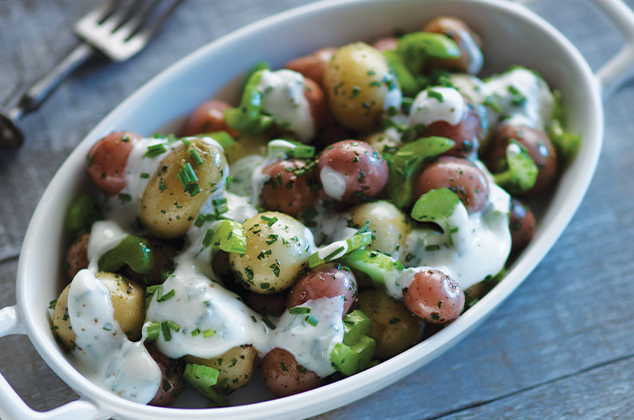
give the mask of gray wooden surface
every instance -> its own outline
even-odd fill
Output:
[[[483,324],[465,340],[427,366],[382,391],[353,404],[318,417],[322,419],[558,419],[562,418],[591,419],[634,418],[634,245],[634,195],[632,191],[634,159],[634,81],[606,101],[605,143],[597,172],[583,204],[560,240],[522,286]],[[75,145],[115,106],[160,70],[202,45],[244,25],[283,10],[307,3],[311,0],[187,0],[148,48],[128,63],[112,64],[102,60],[90,61],[61,86],[51,99],[35,114],[23,120],[28,143],[16,153],[0,153],[0,308],[15,303],[14,282],[21,243],[32,213],[49,180]],[[75,39],[68,29],[72,22],[96,4],[99,0],[0,0],[0,104],[74,47]],[[48,410],[77,397],[41,360],[26,337],[10,337],[0,340],[0,370],[30,406],[38,410]],[[586,0],[545,0],[533,8],[570,38],[595,70],[621,47],[621,37]]]

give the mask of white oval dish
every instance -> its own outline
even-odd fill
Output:
[[[610,89],[620,82],[632,59],[626,57],[596,77],[578,51],[561,33],[524,7],[503,1],[489,0],[347,0],[314,3],[264,20],[217,40],[170,67],[140,89],[108,115],[79,145],[62,166],[43,195],[28,229],[20,258],[17,282],[17,305],[0,311],[0,335],[26,332],[43,359],[82,399],[44,414],[32,412],[18,397],[4,379],[0,376],[0,415],[4,419],[105,419],[109,417],[139,419],[207,419],[302,418],[328,411],[361,398],[396,381],[424,365],[460,340],[498,306],[528,275],[554,244],[576,211],[588,187],[597,163],[603,135],[603,116],[600,85]],[[554,87],[562,91],[568,116],[568,130],[581,135],[583,142],[575,160],[565,171],[551,200],[540,219],[540,227],[533,241],[510,268],[505,279],[478,303],[451,325],[420,344],[377,366],[346,379],[305,393],[276,400],[226,408],[200,409],[163,408],[140,405],[106,392],[83,377],[69,364],[50,331],[49,302],[57,297],[62,287],[63,252],[69,243],[62,228],[64,217],[71,201],[90,185],[83,166],[86,154],[93,143],[114,130],[129,130],[149,136],[169,122],[189,113],[200,103],[212,97],[235,98],[240,84],[235,81],[256,62],[267,59],[275,69],[290,59],[328,45],[341,45],[351,41],[368,40],[391,33],[396,28],[408,31],[419,30],[429,19],[442,14],[462,18],[481,35],[485,48],[485,67],[481,74],[492,74],[517,63],[535,69]],[[615,20],[623,19],[620,0],[594,0]]]

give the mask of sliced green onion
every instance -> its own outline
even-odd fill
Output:
[[[159,338],[161,329],[161,324],[159,323],[151,323],[147,326],[146,333],[147,331],[147,336],[145,341],[146,343],[150,343],[155,341]]]
[[[195,364],[187,364],[185,369],[183,378],[191,385],[195,387],[201,387],[206,388],[211,386],[216,385],[219,371],[215,369],[208,366]]]
[[[216,333],[216,331],[212,329],[210,329],[202,332],[203,337],[205,338],[209,338],[215,335]]]
[[[289,314],[309,314],[311,311],[309,307],[291,307],[293,308],[289,308]]]
[[[168,324],[169,329],[175,332],[179,332],[180,330],[180,326],[172,321],[169,321]]]
[[[175,296],[175,294],[176,294],[174,289],[171,289],[169,292],[163,295],[161,295],[163,294],[157,295],[157,300],[158,302],[162,302],[166,301]],[[162,288],[161,291],[162,293]]]
[[[275,217],[269,217],[262,215],[261,214],[260,218],[267,223],[270,227],[274,225],[278,220],[278,218],[274,216]]]
[[[152,158],[160,155],[166,152],[168,150],[167,149],[163,143],[159,143],[154,145],[148,146],[147,151],[144,155],[144,157]]]
[[[202,215],[198,215],[197,219],[195,220],[194,225],[195,226],[199,228],[202,227],[206,220],[206,216]]]
[[[170,341],[172,337],[171,335],[169,323],[167,321],[163,321],[160,325],[161,325],[161,330],[163,334],[164,341]]]
[[[198,151],[194,149],[190,149],[189,152],[192,157],[197,165],[202,165],[204,162],[204,160],[198,152]]]
[[[308,315],[307,317],[306,315],[305,321],[309,324],[313,326],[317,326],[319,321],[310,315]]]
[[[196,336],[200,334],[201,333],[199,328],[195,328],[197,329],[194,329],[191,333],[192,336]]]

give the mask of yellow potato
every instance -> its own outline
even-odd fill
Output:
[[[324,84],[331,112],[339,123],[355,130],[365,132],[375,131],[378,127],[378,122],[384,110],[393,105],[398,107],[400,103],[400,93],[397,81],[387,61],[381,52],[363,42],[357,42],[340,47],[328,63],[324,76]],[[399,100],[393,103],[395,94]]]
[[[225,151],[229,164],[233,164],[240,159],[246,156],[255,154],[262,155],[266,154],[266,146],[268,142],[268,138],[263,135],[249,135],[242,133],[235,138],[235,144],[225,150]]]
[[[247,235],[247,248],[245,254],[241,255],[233,253],[229,255],[231,268],[235,275],[245,287],[256,293],[263,294],[271,294],[291,287],[299,277],[306,266],[310,255],[309,249],[311,241],[306,237],[308,230],[301,222],[283,213],[277,212],[263,212],[245,221],[244,225]]]
[[[359,293],[358,301],[355,305],[357,309],[361,309],[372,321],[372,326],[367,335],[377,342],[375,357],[382,360],[390,358],[408,349],[420,341],[422,320],[411,313],[402,302],[387,295],[384,291],[376,289],[370,289]]]
[[[219,375],[217,379],[217,383],[213,388],[217,391],[226,395],[230,394],[237,389],[246,386],[251,378],[254,364],[257,353],[255,349],[250,345],[243,345],[234,347],[219,357],[204,359],[189,355],[185,357],[186,363],[203,365],[211,367],[219,371]]]
[[[146,187],[140,203],[139,214],[141,221],[151,235],[155,237],[168,239],[180,237],[186,233],[197,216],[202,206],[210,195],[217,193],[224,185],[225,179],[228,175],[226,158],[221,148],[213,144],[194,137],[189,146],[183,144],[174,149],[161,163],[159,168]],[[196,183],[200,189],[198,193],[187,191],[179,176],[180,171],[189,163],[198,180]],[[205,161],[198,165],[192,155],[192,149]]]
[[[109,291],[114,310],[114,318],[128,338],[134,342],[141,338],[142,327],[145,319],[145,293],[143,288],[135,282],[113,273],[99,272],[95,276],[104,283]],[[70,350],[74,348],[76,335],[72,329],[68,312],[68,302],[69,284],[62,292],[56,302],[52,322],[54,332],[65,349]]]

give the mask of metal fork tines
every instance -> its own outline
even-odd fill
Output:
[[[169,16],[183,0],[110,0],[101,7],[88,13],[75,24],[74,31],[79,37],[115,61],[125,61],[145,47],[154,34]]]

